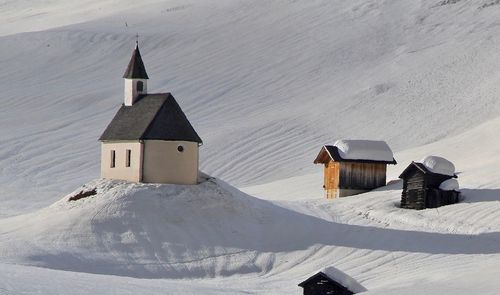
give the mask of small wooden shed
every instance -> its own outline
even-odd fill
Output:
[[[324,182],[325,196],[330,199],[363,193],[386,185],[386,173],[388,164],[396,164],[392,151],[384,141],[361,140],[339,140],[333,145],[326,145],[322,147],[314,162],[316,164],[324,164]]]
[[[458,191],[458,183],[456,180],[457,176],[454,172],[454,167],[452,163],[441,157],[430,156],[426,158],[421,162],[412,162],[402,173],[399,177],[403,180],[403,188],[401,200],[401,208],[421,210],[427,208],[436,208],[442,206],[457,203],[461,194]],[[446,187],[442,185],[449,183],[456,183],[456,185]]]
[[[365,288],[354,279],[341,271],[333,267],[328,267],[313,275],[298,285],[303,288],[303,295],[350,295],[367,291],[367,289]]]

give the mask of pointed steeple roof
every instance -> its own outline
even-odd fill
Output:
[[[128,65],[128,66],[123,76],[123,78],[130,79],[149,79],[148,75],[147,75],[145,67],[141,57],[139,49],[138,42],[136,42],[136,46]]]

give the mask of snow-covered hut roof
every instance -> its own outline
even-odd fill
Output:
[[[311,276],[303,282],[298,285],[300,286],[304,286],[310,281],[314,279],[318,276],[325,276],[332,281],[342,286],[350,291],[355,294],[367,291],[368,290],[353,278],[340,270],[332,266],[324,268],[317,273]]]
[[[322,269],[321,272],[324,272],[323,273],[333,280],[337,282],[351,291],[355,293],[358,293],[363,292],[368,290],[364,287],[352,277],[346,274],[340,270],[332,266]]]
[[[408,172],[415,168],[421,171],[425,174],[434,174],[450,176],[450,177],[457,178],[455,174],[455,168],[454,164],[444,158],[436,156],[427,156],[419,162],[412,162],[401,174],[398,178],[404,178]]]
[[[421,163],[430,171],[437,174],[441,174],[450,176],[454,176],[455,174],[455,167],[453,163],[446,159],[441,157],[435,156],[428,156],[423,159],[419,162]]]
[[[364,140],[338,140],[332,145],[324,145],[314,162],[315,164],[328,162],[330,159],[337,162],[354,162],[375,163],[396,164],[392,151],[385,141]]]

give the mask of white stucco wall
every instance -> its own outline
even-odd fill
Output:
[[[141,181],[142,177],[142,167],[143,147],[141,142],[138,141],[134,142],[103,142],[101,145],[101,178],[120,179],[137,182]],[[130,167],[126,167],[126,151],[127,149],[131,150]],[[115,150],[115,167],[111,168],[111,151]]]
[[[193,142],[177,141],[145,140],[144,145],[143,182],[160,183],[187,184],[197,184],[198,172],[199,150],[198,143]],[[183,152],[178,152],[178,145],[184,148]]]
[[[145,79],[124,79],[125,83],[124,84],[124,104],[127,106],[132,106],[135,101],[138,95],[143,94],[147,94],[147,80]],[[136,87],[138,81],[142,81],[143,83],[143,90],[142,92],[138,92]]]

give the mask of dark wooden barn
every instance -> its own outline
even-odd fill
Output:
[[[351,291],[347,288],[338,283],[322,272],[320,272],[305,280],[298,285],[303,288],[303,294],[306,295],[351,295],[356,293]]]
[[[413,162],[402,172],[399,178],[403,179],[403,188],[401,200],[401,207],[404,208],[421,210],[427,208],[435,208],[446,205],[457,203],[459,200],[460,193],[455,190],[444,190],[440,189],[440,185],[444,182],[457,177],[453,172],[453,175],[436,173],[427,168],[423,163]]]
[[[375,141],[355,141],[358,146],[364,142],[368,142],[373,146],[377,146],[379,149],[374,151],[375,157],[371,157],[369,148],[362,153],[358,153],[358,157],[354,159],[343,157],[339,148],[335,145],[324,145],[314,161],[315,164],[324,164],[324,182],[325,196],[329,199],[354,195],[366,192],[386,185],[386,173],[388,164],[397,164],[392,156],[392,152],[385,142]],[[374,159],[380,152],[380,148],[384,149],[384,157],[377,157],[380,159]],[[351,140],[342,142],[353,145]]]
[[[299,286],[303,288],[303,295],[349,295],[367,291],[368,290],[364,287],[353,278],[340,270],[332,266],[328,266],[299,284]]]

